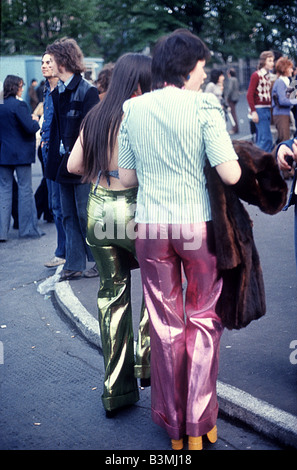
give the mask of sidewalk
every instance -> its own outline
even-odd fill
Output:
[[[264,276],[266,290],[267,312],[263,318],[250,324],[247,328],[237,331],[225,331],[222,338],[218,393],[220,411],[227,416],[238,419],[264,435],[276,439],[283,444],[297,448],[297,411],[296,390],[297,366],[294,362],[297,337],[296,307],[297,303],[296,275],[294,257],[293,230],[293,212],[283,212],[273,217],[267,216],[254,207],[249,206],[248,210],[254,223],[254,232],[256,245],[260,255]],[[98,325],[96,300],[99,283],[99,278],[90,279],[82,278],[78,280],[55,283],[55,298],[64,312],[75,324],[88,341],[100,348],[101,343]],[[134,327],[136,332],[141,300],[141,287],[139,269],[132,272],[132,290]]]
[[[267,313],[263,318],[250,324],[247,328],[239,331],[225,331],[221,339],[220,365],[218,391],[220,410],[223,414],[240,420],[266,436],[277,439],[283,444],[297,448],[297,366],[296,362],[297,336],[297,280],[295,264],[294,243],[293,212],[292,208],[275,216],[268,216],[262,213],[256,207],[248,206],[248,210],[254,223],[255,242],[259,253],[263,270],[266,291]],[[99,278],[90,279],[82,278],[76,281],[56,283],[54,293],[56,299],[62,310],[77,327],[88,341],[100,348],[101,344],[97,316],[97,306],[96,301],[99,282]],[[134,332],[137,328],[141,299],[141,287],[139,270],[132,272],[132,292]],[[240,122],[240,134],[238,138],[249,138],[249,125],[246,119],[247,109],[245,94],[242,93],[237,111]],[[57,270],[50,269],[47,276],[53,276]],[[35,183],[39,184],[40,172],[36,164],[38,177]]]

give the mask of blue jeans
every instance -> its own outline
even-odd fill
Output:
[[[59,183],[46,179],[47,184],[49,204],[49,210],[51,208],[57,232],[57,247],[55,251],[55,256],[62,258],[65,258],[66,252],[66,239],[65,232],[63,226],[63,220],[61,204],[60,197],[60,187]]]
[[[47,179],[46,181],[48,190],[48,204],[49,208],[52,212],[57,232],[57,247],[55,251],[55,256],[62,258],[65,258],[66,252],[66,248],[65,246],[66,242],[66,238],[63,226],[63,220],[61,204],[60,197],[60,187],[59,183]],[[48,149],[48,145],[44,144],[41,149],[44,166],[46,166],[47,161]]]
[[[0,166],[0,240],[7,240],[10,226],[12,210],[13,184],[13,175],[15,170],[17,176],[18,190],[18,208],[19,230],[19,237],[40,237],[41,233],[38,228],[37,211],[32,186],[32,171],[31,164],[26,165],[18,165]]]
[[[271,111],[269,107],[265,108],[256,108],[257,113],[260,121],[256,125],[256,145],[260,148],[267,152],[271,152],[273,147],[273,143],[272,136],[270,128],[271,120]]]
[[[63,218],[63,225],[66,237],[66,262],[64,266],[65,270],[83,271],[86,267],[86,259],[89,261],[94,261],[91,251],[86,242],[87,218],[87,205],[90,187],[90,184],[72,184],[74,183],[64,184],[60,183],[60,189],[61,203]]]

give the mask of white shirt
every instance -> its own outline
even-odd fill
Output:
[[[222,107],[215,96],[207,93],[200,93],[169,86],[127,101],[124,105],[124,117],[119,134],[119,167],[136,170],[139,186],[137,201],[136,222],[147,223],[185,223],[211,221],[211,212],[204,171],[205,163],[207,156],[212,167],[227,161],[238,159],[227,131]]]

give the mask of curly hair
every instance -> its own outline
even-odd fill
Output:
[[[77,43],[74,39],[65,37],[61,39],[56,40],[52,45],[47,46],[46,51],[47,54],[53,55],[58,67],[63,66],[68,72],[77,73],[81,73],[85,70],[83,53]]]
[[[277,74],[280,75],[285,75],[287,71],[289,68],[293,68],[293,62],[286,57],[280,57],[277,61],[275,65],[275,69]]]
[[[22,78],[18,76],[12,75],[7,75],[7,76],[4,81],[3,88],[3,98],[5,99],[11,96],[15,97],[21,85],[24,85],[24,82]]]

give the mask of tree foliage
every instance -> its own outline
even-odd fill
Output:
[[[295,58],[297,46],[297,13],[296,0],[279,1],[265,0],[190,0],[186,1],[172,0],[115,0],[111,1],[103,0],[2,0],[1,5],[2,22],[1,41],[1,55],[14,53],[23,54],[41,54],[48,44],[61,37],[66,36],[75,38],[86,56],[101,56],[107,61],[115,60],[120,55],[128,51],[141,51],[147,48],[151,48],[159,37],[178,28],[188,28],[203,39],[216,57],[225,61],[231,56],[234,60],[240,57],[257,57],[261,51],[269,49],[277,50]]]

